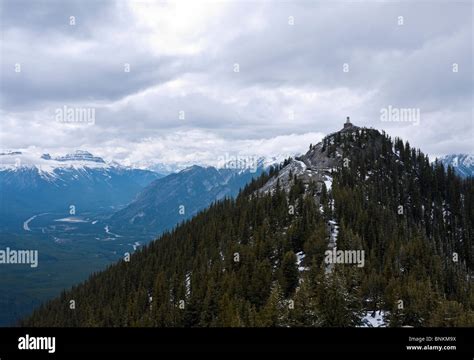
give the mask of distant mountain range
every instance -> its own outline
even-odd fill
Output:
[[[157,234],[192,216],[212,203],[225,197],[235,197],[241,189],[256,176],[260,175],[264,168],[262,161],[256,169],[241,169],[231,168],[217,169],[213,167],[192,166],[181,171],[156,180],[147,186],[129,205],[115,213],[109,220],[113,231],[130,230],[137,232],[151,232]]]
[[[468,154],[451,154],[442,157],[438,159],[445,167],[452,166],[458,175],[465,178],[474,176],[474,155]]]
[[[47,211],[62,211],[67,212],[72,205],[77,212],[104,209],[111,209],[123,206],[132,201],[139,191],[154,180],[164,175],[152,171],[125,167],[115,163],[107,163],[102,158],[94,156],[86,151],[79,150],[74,153],[54,158],[47,154],[36,156],[32,154],[19,152],[4,152],[0,154],[0,213],[2,217],[2,226],[6,225],[10,220],[24,217]]]
[[[213,167],[192,166],[178,172],[172,172],[167,175],[155,171],[123,166],[115,162],[109,162],[84,150],[78,150],[73,153],[54,157],[49,154],[38,155],[17,151],[5,151],[0,153],[0,214],[3,219],[0,223],[0,229],[9,227],[18,228],[27,217],[46,212],[68,212],[73,205],[77,216],[86,211],[111,215],[110,224],[114,230],[156,234],[175,225],[179,222],[189,218],[215,201],[227,197],[235,197],[241,188],[270,165],[279,161],[279,157],[267,159],[259,158],[250,166],[232,160],[222,165],[220,169]],[[164,166],[157,166],[164,172],[177,171],[178,166]]]

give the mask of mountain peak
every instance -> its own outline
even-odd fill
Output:
[[[90,152],[83,150],[76,150],[73,154],[68,154],[54,158],[54,160],[59,161],[89,161],[99,163],[105,163],[105,161],[100,157],[93,156]],[[44,154],[48,156],[50,155],[48,154]]]
[[[47,178],[54,178],[58,174],[54,173],[59,169],[78,169],[89,168],[93,169],[100,168],[108,168],[110,167],[101,157],[93,156],[90,152],[82,150],[77,150],[75,152],[61,156],[52,157],[49,153],[41,154],[29,151],[24,152],[16,151],[4,152],[0,158],[0,171],[18,171],[29,170],[38,171],[41,176]]]
[[[346,117],[346,121],[343,125],[343,128],[338,132],[352,132],[352,131],[360,129],[360,127],[356,126],[352,123],[350,121],[350,117],[348,116]]]
[[[205,169],[205,167],[198,165],[192,165],[188,167],[187,167],[179,172],[181,173],[190,172],[198,171],[202,169]]]
[[[19,151],[15,151],[8,150],[0,152],[0,156],[8,155],[12,156],[10,155],[20,155],[23,153]]]
[[[344,153],[348,156],[352,153],[362,152],[367,142],[381,143],[383,139],[383,135],[377,130],[371,128],[359,127],[351,123],[349,117],[347,117],[342,129],[328,135],[320,142],[315,145],[311,145],[309,150],[305,155],[296,157],[285,164],[276,177],[270,178],[264,186],[260,188],[259,192],[263,193],[272,192],[279,186],[287,192],[290,190],[294,175],[296,176],[303,182],[304,186],[308,186],[312,183],[316,185],[318,193],[322,191],[322,185],[325,184],[328,189],[331,185],[333,172],[342,166]],[[355,141],[356,137],[361,140]]]
[[[450,154],[442,157],[438,159],[445,167],[451,166],[455,171],[458,174],[462,177],[470,177],[474,176],[474,155],[470,154]]]

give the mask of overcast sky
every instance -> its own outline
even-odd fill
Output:
[[[0,148],[19,149],[57,154],[83,148],[107,159],[143,166],[150,163],[213,164],[226,154],[265,156],[300,153],[329,133],[340,129],[347,115],[357,125],[383,129],[393,136],[400,136],[432,156],[458,152],[473,153],[473,1],[386,2],[382,1],[361,2],[307,1],[294,2],[268,1],[110,1],[106,0],[48,1],[1,0],[1,65]],[[95,110],[94,122],[71,123],[57,120],[57,110],[65,108]],[[382,121],[381,112],[390,107],[397,109],[414,109],[420,112],[406,121]]]

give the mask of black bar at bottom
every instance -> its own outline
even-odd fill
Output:
[[[134,353],[200,351],[216,351],[237,352],[248,351],[309,352],[334,353],[339,352],[362,353],[396,353],[406,355],[448,358],[464,358],[472,360],[474,353],[474,328],[468,328],[282,328],[193,328],[189,329],[177,328],[0,328],[0,360],[6,360],[18,356],[22,358],[61,358],[70,354],[107,353]],[[34,342],[32,346],[46,345],[46,338],[54,338],[54,354],[46,350],[19,349],[21,338],[24,346],[27,339]]]

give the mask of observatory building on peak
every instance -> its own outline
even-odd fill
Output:
[[[354,126],[350,121],[350,117],[348,115],[346,118],[346,123],[345,121],[344,126],[343,128],[345,129],[350,128]]]

